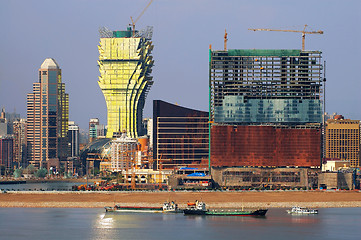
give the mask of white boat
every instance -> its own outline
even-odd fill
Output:
[[[165,202],[163,205],[162,210],[163,208],[163,213],[180,213],[184,211],[178,208],[178,204],[177,204],[173,201],[171,202]]]
[[[285,210],[290,214],[318,214],[318,210],[317,209],[313,209],[302,207],[292,207],[292,209]]]

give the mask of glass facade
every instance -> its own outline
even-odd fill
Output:
[[[322,121],[322,112],[320,100],[308,99],[300,100],[302,99],[251,99],[245,100],[244,96],[225,96],[222,105],[215,107],[214,122],[225,123],[240,123],[244,122],[253,123],[268,123],[266,122],[275,123],[314,123]]]
[[[153,100],[153,158],[162,162],[162,169],[171,169],[183,167],[208,167],[209,136],[208,117],[208,113],[178,106],[158,100]]]

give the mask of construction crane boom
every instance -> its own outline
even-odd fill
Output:
[[[305,35],[308,34],[323,34],[324,32],[320,30],[318,31],[305,31],[308,25],[305,25],[303,30],[289,30],[271,29],[249,29],[247,30],[256,31],[268,31],[285,32],[291,32],[302,33],[302,51],[306,50],[305,49]]]
[[[153,1],[154,0],[150,0],[150,1],[140,14],[135,20],[134,22],[132,16],[130,17],[131,19],[132,25],[131,23],[133,31],[133,37],[135,34],[135,24],[140,18],[144,13]]]

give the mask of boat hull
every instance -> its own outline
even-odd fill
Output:
[[[236,211],[232,211],[212,210],[201,210],[189,209],[185,209],[184,212],[185,215],[197,215],[216,216],[265,216],[268,210],[269,209],[260,209],[252,211],[240,211],[242,210]]]
[[[119,212],[140,213],[159,213],[163,212],[163,209],[160,207],[135,207],[122,206],[118,207],[105,207],[106,212]]]

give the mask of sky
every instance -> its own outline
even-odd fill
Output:
[[[208,111],[208,77],[209,44],[215,50],[222,50],[224,31],[228,32],[228,49],[301,49],[301,33],[248,31],[248,28],[263,28],[301,30],[306,23],[309,31],[324,30],[324,35],[314,34],[306,35],[306,50],[319,50],[323,52],[323,59],[326,63],[326,112],[342,114],[347,118],[361,120],[361,26],[361,0],[304,0],[300,1],[284,0],[154,0],[135,25],[138,30],[153,25],[154,63],[152,72],[154,83],[147,97],[144,113],[144,117],[152,117],[153,100],[162,100],[182,106],[199,110]],[[0,0],[0,27],[1,31],[0,44],[0,107],[5,107],[7,112],[15,111],[26,118],[26,95],[32,92],[32,84],[38,81],[38,70],[45,59],[50,57],[55,59],[62,70],[62,79],[66,86],[66,91],[69,95],[69,118],[86,131],[90,118],[99,118],[102,125],[107,123],[106,103],[97,82],[99,74],[97,63],[99,38],[98,28],[104,26],[112,30],[125,30],[130,22],[130,16],[136,19],[150,0]]]

